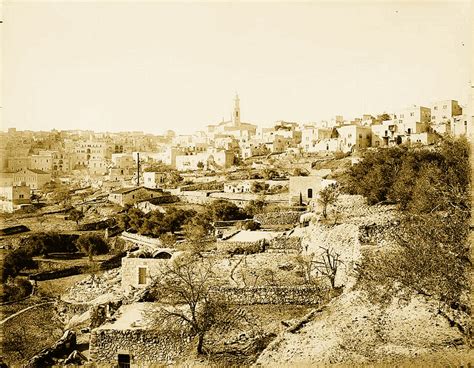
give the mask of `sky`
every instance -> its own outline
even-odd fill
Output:
[[[235,92],[240,96],[241,116],[243,121],[265,126],[279,120],[307,123],[342,115],[346,118],[392,111],[415,104],[427,106],[436,100],[455,99],[464,104],[469,102],[472,40],[470,2],[447,2],[408,1],[392,3],[382,1],[362,2],[308,2],[304,3],[236,2],[140,2],[84,1],[28,2],[17,0],[3,2],[2,42],[2,128],[14,127],[19,130],[90,129],[97,131],[142,131],[159,135],[169,128],[184,135],[231,117]]]

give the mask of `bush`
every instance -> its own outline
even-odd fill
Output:
[[[33,234],[21,240],[20,244],[20,248],[24,250],[29,256],[37,256],[42,255],[46,256],[50,253],[57,252],[68,252],[72,253],[77,251],[77,249],[74,242],[78,235],[67,235],[51,232],[49,233],[39,233]]]
[[[82,251],[89,256],[89,259],[92,260],[94,255],[105,254],[109,252],[109,247],[107,243],[101,236],[94,234],[86,234],[79,237],[76,242],[76,246]]]
[[[3,261],[3,265],[2,280],[4,281],[11,277],[16,277],[22,269],[35,268],[37,267],[36,262],[32,258],[30,254],[23,249],[19,248],[8,253],[5,257]]]
[[[214,221],[223,221],[240,220],[246,218],[246,213],[233,203],[226,200],[218,200],[213,202],[208,206],[206,214]]]
[[[10,281],[4,284],[4,292],[2,298],[4,302],[8,302],[17,301],[26,297],[30,295],[32,291],[32,285],[29,281],[22,278],[17,277],[12,281]]]
[[[253,231],[258,230],[261,228],[261,224],[258,222],[252,220],[250,221],[242,221],[237,224],[237,227],[244,230],[249,230]]]
[[[350,171],[349,191],[368,196],[370,203],[387,200],[397,203],[402,211],[402,221],[396,231],[395,238],[396,247],[387,252],[365,255],[359,270],[358,288],[365,290],[375,302],[389,302],[394,295],[403,295],[409,299],[413,293],[427,295],[448,306],[464,305],[467,310],[465,297],[469,288],[468,272],[471,266],[468,242],[470,214],[469,185],[470,175],[468,142],[463,138],[458,139],[446,138],[435,149],[399,147],[375,151],[366,155],[363,161]]]
[[[395,235],[396,247],[388,252],[364,255],[359,271],[358,288],[367,291],[371,299],[375,302],[385,303],[390,301],[392,296],[403,294],[407,298],[416,293],[430,296],[449,306],[455,304],[466,304],[464,298],[469,288],[468,272],[470,267],[468,233],[469,216],[462,212],[457,210],[449,213],[444,212],[416,215],[406,215],[397,229]]]

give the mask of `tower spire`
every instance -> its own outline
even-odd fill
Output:
[[[240,124],[240,100],[238,94],[236,93],[234,101],[234,105],[233,118],[234,126],[239,126]]]

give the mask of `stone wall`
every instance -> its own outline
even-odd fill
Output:
[[[99,367],[116,367],[118,360],[118,354],[126,354],[130,355],[131,367],[149,367],[153,364],[172,364],[181,356],[188,347],[189,343],[185,338],[178,338],[171,336],[165,332],[160,333],[156,331],[144,329],[111,330],[97,329],[91,332],[89,353],[92,361],[96,362]]]
[[[258,241],[249,242],[229,241],[219,241],[216,243],[218,252],[231,255],[238,254],[249,254],[260,253],[264,251],[265,247],[265,243],[262,239]]]
[[[258,214],[254,216],[254,220],[258,222],[263,226],[274,225],[279,225],[298,224],[300,216],[301,216],[302,212],[296,211],[287,211],[283,212],[274,212]]]
[[[42,281],[47,280],[55,279],[69,276],[76,275],[83,273],[83,267],[79,266],[74,266],[68,268],[57,270],[41,272],[40,273],[32,274],[29,277],[30,280]]]
[[[268,247],[267,246],[266,251],[281,251],[283,252],[289,250],[298,252],[302,250],[301,243],[301,238],[295,236],[291,237],[281,236],[283,237],[278,237],[270,240]]]
[[[164,264],[170,261],[166,259],[142,258],[137,258],[123,257],[122,260],[122,289],[127,292],[132,288],[141,288],[145,287],[150,284],[153,278],[158,276]],[[139,282],[139,267],[144,267],[147,269],[146,274],[146,284],[141,285],[137,282]]]
[[[382,224],[377,224],[363,225],[359,226],[359,240],[362,245],[374,244],[381,245],[385,244],[385,242],[389,241],[395,237],[395,233],[399,224],[399,221],[392,221]]]
[[[182,186],[180,188],[181,191],[188,191],[207,190],[217,190],[222,191],[224,188],[224,182],[218,182],[215,181],[211,182],[198,183]]]
[[[269,304],[286,304],[309,305],[318,305],[325,301],[327,296],[327,290],[314,286],[263,286],[259,287],[224,287],[213,289],[212,292],[215,296],[222,299],[231,304],[240,305]]]

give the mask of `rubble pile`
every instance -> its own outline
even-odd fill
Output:
[[[121,273],[120,269],[113,269],[105,272],[99,275],[93,274],[72,286],[62,298],[65,301],[72,303],[91,303],[98,298],[107,294],[110,295],[120,295],[121,291]]]

